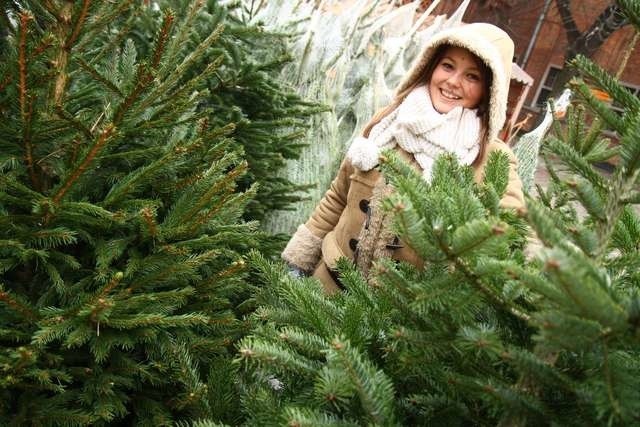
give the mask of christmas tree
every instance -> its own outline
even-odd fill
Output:
[[[0,44],[0,238],[0,425],[172,425],[177,420],[207,418],[233,423],[236,418],[230,350],[244,331],[240,316],[248,309],[249,286],[243,254],[268,242],[255,221],[271,209],[287,207],[295,186],[273,173],[298,152],[305,118],[316,110],[269,76],[286,58],[268,48],[275,38],[236,19],[233,8],[214,2],[102,2],[54,0],[2,2]]]
[[[448,158],[438,159],[432,183],[426,183],[416,172],[388,152],[382,160],[383,170],[397,193],[386,201],[386,209],[395,215],[395,232],[425,259],[424,269],[381,259],[367,278],[345,260],[339,267],[346,292],[326,297],[315,279],[294,279],[280,266],[255,253],[253,257],[266,285],[257,298],[259,307],[252,316],[254,331],[240,342],[238,360],[245,366],[243,409],[251,424],[309,426],[332,425],[637,425],[640,418],[640,218],[638,214],[640,170],[640,101],[608,74],[583,57],[572,61],[583,77],[572,84],[578,100],[563,126],[557,125],[542,149],[549,162],[551,184],[528,199],[526,212],[501,211],[497,204],[506,185],[506,158],[494,155],[482,185],[474,184],[469,171]],[[620,117],[592,95],[590,86],[605,90],[625,111]],[[618,2],[636,28],[640,30],[640,4],[631,0]],[[534,231],[543,246],[530,258],[525,256],[528,236]],[[615,156],[619,159],[609,174],[596,165]],[[617,147],[601,135],[603,126],[617,134]]]

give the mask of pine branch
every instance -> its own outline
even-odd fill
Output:
[[[614,395],[611,372],[609,362],[609,349],[607,344],[607,340],[604,340],[603,345],[603,368],[605,379],[608,398],[616,414],[619,416],[621,415],[621,409],[619,400]]]
[[[4,92],[4,91],[9,84],[10,84],[13,79],[11,75],[8,72],[4,77],[4,78],[0,80],[0,92]]]
[[[150,236],[155,239],[158,235],[158,230],[157,223],[155,220],[155,212],[150,207],[144,207],[140,212],[141,215],[146,226]]]
[[[74,128],[83,134],[86,139],[90,140],[94,138],[94,136],[90,130],[81,122],[74,117],[74,116],[67,112],[61,104],[57,104],[54,108],[55,108],[56,114]]]
[[[103,76],[93,67],[80,58],[77,58],[76,61],[80,67],[86,71],[93,79],[102,84],[108,89],[119,96],[119,97],[124,98],[124,95],[116,85]]]
[[[71,34],[68,38],[64,45],[64,49],[70,51],[72,47],[80,33],[83,27],[90,4],[90,0],[83,0],[83,3],[77,19]]]
[[[77,51],[82,51],[86,46],[86,44],[93,42],[96,34],[102,31],[106,31],[105,27],[111,24],[120,15],[129,10],[133,10],[133,16],[137,18],[140,9],[132,7],[135,0],[122,0],[115,3],[106,3],[102,2],[102,8],[97,13],[93,14],[91,21],[84,27],[83,38],[76,47]],[[129,33],[133,22],[128,25],[124,25],[123,31],[119,31],[117,35],[111,43],[106,43],[102,50],[92,58],[91,63],[95,63],[99,61],[106,52],[110,51],[113,46]],[[104,15],[99,14],[104,12]]]
[[[162,157],[148,165],[144,166],[120,179],[110,190],[102,202],[102,206],[110,206],[123,199],[126,195],[131,193],[136,188],[136,184],[146,178],[148,178],[159,171],[170,163],[175,157],[176,153],[183,154],[184,147],[177,147],[173,149],[169,148]]]
[[[140,64],[135,79],[137,83],[129,94],[118,107],[114,116],[113,122],[115,125],[119,125],[129,109],[140,96],[147,87],[152,83],[154,78],[153,74],[149,69],[148,65],[144,64]]]
[[[607,127],[621,134],[624,132],[625,127],[622,119],[605,103],[597,99],[589,87],[582,80],[572,80],[569,84],[571,88],[578,97],[584,100],[587,105],[606,123]],[[582,57],[578,57],[575,61],[580,61]]]
[[[395,425],[393,409],[394,395],[393,384],[384,372],[378,369],[368,360],[364,359],[358,350],[352,347],[348,341],[336,338],[331,342],[331,350],[327,356],[329,364],[336,358],[340,369],[344,371],[354,385],[367,416],[375,425]]]
[[[167,76],[148,96],[146,100],[141,103],[137,110],[141,111],[152,105],[155,100],[169,92],[174,85],[197,60],[199,60],[209,47],[218,40],[225,30],[224,24],[221,24],[216,27],[212,33],[193,50],[187,56],[175,69],[171,70]]]
[[[640,29],[640,4],[635,0],[617,0],[616,2],[623,11],[628,19],[633,25],[636,29]]]
[[[626,177],[627,170],[621,168],[618,173],[614,176],[614,181],[611,187],[611,193],[607,199],[607,203],[606,207],[604,220],[598,222],[596,226],[596,231],[598,235],[598,246],[594,252],[597,260],[601,260],[606,255],[610,239],[615,229],[617,223],[624,210],[625,206],[622,200],[627,195],[637,186],[636,182],[640,174],[640,169],[631,170],[634,175],[630,177]],[[640,146],[640,144],[637,144],[639,140],[635,140],[636,145]]]
[[[165,14],[162,27],[159,32],[151,62],[151,66],[153,69],[157,69],[164,52],[167,40],[169,37],[170,31],[175,17],[169,9]]]
[[[633,176],[637,177],[638,171],[640,168],[640,114],[637,114],[632,123],[630,123],[628,131],[621,139],[620,144],[622,148],[620,155],[623,162],[620,172],[626,181],[630,181],[632,188],[636,180]]]
[[[207,191],[200,196],[191,209],[185,212],[180,218],[179,222],[181,223],[186,222],[207,206],[210,202],[211,198],[226,187],[233,184],[237,178],[245,173],[248,167],[248,166],[245,160],[232,170],[228,172],[225,178],[217,182]]]
[[[31,60],[36,59],[39,55],[43,53],[48,49],[53,46],[55,41],[53,36],[50,34],[46,34],[42,39],[39,44],[31,53],[29,59]]]
[[[61,104],[66,91],[68,80],[67,68],[70,53],[64,44],[60,44],[54,63],[57,71],[57,76],[55,80],[53,96],[52,95],[53,105]],[[66,34],[67,30],[72,18],[73,6],[73,2],[64,2],[63,5],[58,14],[58,22],[56,29],[57,36],[60,41],[67,39]]]
[[[24,317],[30,321],[34,323],[40,318],[39,314],[35,311],[25,302],[19,300],[14,297],[8,292],[4,290],[2,285],[0,285],[0,301],[4,302],[8,306],[16,312],[20,314]]]
[[[18,83],[20,107],[22,122],[22,137],[25,150],[25,161],[33,188],[40,188],[39,180],[34,167],[35,161],[33,157],[33,143],[31,139],[31,125],[33,113],[33,101],[28,94],[27,81],[28,75],[27,64],[26,39],[29,21],[33,20],[33,16],[25,12],[20,14],[20,29],[18,51],[19,85]]]
[[[70,175],[53,197],[52,201],[54,205],[58,205],[67,192],[71,187],[86,170],[111,137],[115,129],[114,125],[110,124],[103,130],[95,144],[91,148],[83,160]],[[50,213],[48,213],[47,218],[49,217]]]
[[[188,12],[181,23],[178,26],[178,32],[175,36],[171,38],[168,49],[169,60],[163,66],[160,71],[159,75],[165,75],[165,73],[169,73],[178,65],[173,61],[177,58],[178,51],[185,43],[189,35],[190,29],[195,25],[194,22],[198,15],[198,11],[204,6],[204,2],[200,0],[195,0],[191,2]],[[213,17],[214,23],[217,17]]]
[[[454,263],[457,268],[470,280],[471,284],[497,306],[502,308],[516,317],[526,322],[530,320],[530,316],[521,311],[510,303],[505,301],[496,294],[483,282],[482,277],[476,274],[471,268],[466,261],[456,255],[444,239],[443,230],[434,228],[434,235],[441,251],[445,254],[448,260]]]
[[[626,88],[622,86],[617,78],[611,75],[598,65],[581,55],[572,60],[571,64],[580,70],[580,72],[590,80],[594,82],[602,89],[620,104],[625,110],[625,115],[637,113],[640,109],[640,100]]]

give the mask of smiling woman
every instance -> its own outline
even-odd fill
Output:
[[[440,32],[427,43],[398,88],[392,103],[374,116],[348,150],[337,177],[307,222],[299,226],[282,255],[293,271],[311,274],[320,280],[327,292],[335,292],[343,287],[335,270],[338,260],[343,257],[354,261],[365,275],[374,259],[387,257],[421,266],[422,262],[413,250],[390,231],[388,214],[381,209],[381,201],[394,190],[387,185],[377,167],[381,150],[393,149],[421,173],[426,181],[430,181],[434,160],[442,154],[451,154],[462,164],[472,166],[476,181],[481,182],[490,153],[497,150],[505,151],[510,160],[509,184],[500,204],[505,208],[524,208],[524,201],[513,152],[496,137],[505,120],[513,47],[513,42],[505,32],[491,24],[474,23]]]

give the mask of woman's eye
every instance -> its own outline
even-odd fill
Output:
[[[474,81],[478,81],[480,80],[480,76],[476,74],[468,74],[467,77],[469,80]]]
[[[444,69],[449,70],[453,69],[453,65],[449,63],[444,62],[444,63],[441,64],[441,65]]]

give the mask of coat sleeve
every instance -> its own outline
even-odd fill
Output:
[[[306,223],[299,226],[282,253],[282,258],[289,264],[297,267],[306,272],[312,271],[320,260],[322,240],[326,234],[333,230],[340,218],[346,206],[350,182],[350,177],[354,170],[349,159],[344,159],[341,165],[339,171],[321,200]]]

